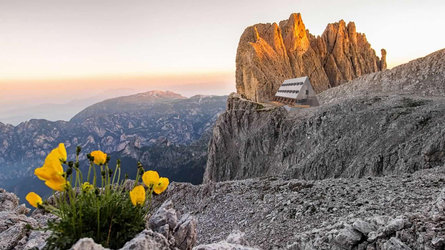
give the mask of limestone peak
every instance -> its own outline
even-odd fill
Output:
[[[281,84],[285,79],[308,76],[316,92],[320,92],[348,81],[362,75],[386,69],[386,51],[382,50],[381,58],[377,57],[367,40],[365,34],[357,33],[355,22],[346,23],[343,19],[336,23],[328,24],[322,35],[317,37],[309,33],[303,21],[301,13],[292,13],[288,19],[278,23],[256,24],[247,28],[241,36],[237,52],[236,62],[237,66],[236,73],[236,82],[237,92],[248,99],[259,102],[270,100]]]

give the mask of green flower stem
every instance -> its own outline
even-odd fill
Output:
[[[96,169],[94,165],[93,167],[93,175],[94,173],[93,182],[93,186],[96,187]]]
[[[90,176],[92,166],[93,168],[93,163],[94,162],[90,161],[89,170],[88,171],[87,182],[90,182]]]
[[[101,205],[97,203],[99,203],[97,198],[96,197],[97,213],[97,237],[99,243],[100,241],[100,237],[99,239],[100,235],[100,206],[98,205]]]
[[[101,173],[101,186],[103,189],[104,185],[104,175],[102,174],[103,172],[103,165],[100,165]]]

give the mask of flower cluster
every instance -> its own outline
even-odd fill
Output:
[[[57,194],[53,194],[55,202],[43,201],[39,195],[33,192],[27,194],[26,199],[31,206],[49,211],[59,218],[48,225],[52,233],[46,244],[51,248],[63,249],[68,247],[77,240],[84,237],[91,237],[97,242],[107,247],[117,248],[143,229],[145,225],[144,220],[150,209],[153,193],[160,194],[166,190],[169,184],[169,179],[161,176],[155,171],[144,171],[142,164],[138,163],[138,170],[132,191],[125,191],[124,180],[120,179],[121,171],[120,160],[117,160],[114,170],[109,167],[110,156],[101,151],[94,151],[87,155],[89,162],[88,174],[85,179],[80,168],[79,159],[81,148],[77,147],[75,161],[67,161],[67,154],[64,144],[60,143],[57,148],[53,149],[47,156],[42,167],[35,168],[35,175]],[[139,183],[140,177],[145,186]]]
[[[152,192],[157,193],[155,194],[160,194],[166,190],[169,184],[169,179],[164,177],[159,177],[159,174],[155,171],[149,171],[143,172],[142,179],[143,183],[148,187],[148,194],[151,199]],[[141,185],[136,185],[130,193],[130,197],[133,205],[140,205],[144,204],[146,195],[145,188]]]

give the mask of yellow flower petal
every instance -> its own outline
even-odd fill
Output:
[[[129,192],[131,201],[134,206],[138,205],[142,205],[144,203],[145,199],[145,190],[143,186],[142,185],[138,185],[131,191]]]
[[[81,189],[83,190],[81,191],[87,192],[93,189],[94,188],[93,185],[88,182],[84,182],[82,185]]]
[[[45,161],[45,163],[42,167],[35,169],[34,173],[40,180],[47,181],[54,178],[58,178],[64,174],[63,169],[63,168],[59,159],[54,157],[54,155],[49,155]]]
[[[39,204],[42,204],[42,198],[37,194],[33,192],[31,192],[27,194],[25,198],[29,203],[32,206],[37,208]]]
[[[40,180],[45,181],[52,179],[53,176],[57,174],[53,169],[49,168],[46,168],[43,167],[35,169],[34,173]]]
[[[94,151],[89,154],[94,157],[94,163],[97,165],[102,165],[106,163],[107,155],[107,154],[99,150],[98,151]]]
[[[149,187],[158,183],[159,181],[159,175],[156,171],[152,171],[150,170],[145,172],[142,177],[143,183],[148,187]]]
[[[48,155],[46,160],[45,158],[45,164],[47,160],[48,159],[54,160],[56,159],[59,161],[66,162],[67,158],[67,154],[66,149],[63,143],[60,143],[57,148],[54,148]]]
[[[56,191],[63,191],[65,188],[67,184],[67,182],[61,175],[60,177],[54,176],[53,179],[51,179],[45,182],[46,185],[52,189]]]
[[[159,180],[159,181],[156,185],[155,184],[153,189],[156,194],[160,194],[166,190],[169,184],[169,179],[164,177],[161,177]]]
[[[64,143],[60,143],[56,149],[59,156],[59,158],[62,162],[66,162],[67,160],[67,154],[66,149]]]

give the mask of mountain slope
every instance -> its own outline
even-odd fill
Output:
[[[382,94],[384,95],[397,94],[427,96],[436,96],[441,97],[445,96],[445,48],[426,56],[396,67],[392,69],[366,75],[355,79],[338,87],[327,90],[319,94],[319,99],[321,103],[332,103],[356,96],[361,96]]]

